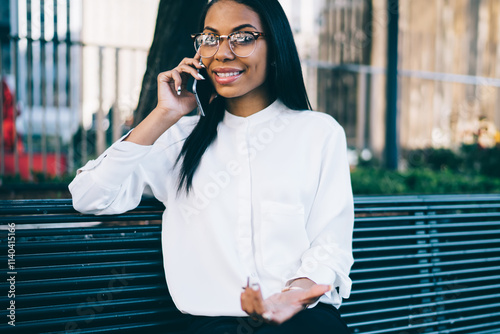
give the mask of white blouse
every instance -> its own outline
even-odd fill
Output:
[[[307,277],[319,284],[330,284],[335,288],[321,297],[319,301],[339,307],[342,299],[349,297],[352,282],[348,276],[352,263],[353,202],[344,130],[331,116],[319,112],[290,110],[277,100],[267,108],[247,117],[238,117],[226,111],[223,120],[219,125],[217,138],[207,149],[193,178],[193,190],[188,197],[183,193],[177,194],[179,164],[174,164],[185,140],[199,117],[184,117],[167,131],[150,147],[123,141],[116,142],[98,158],[87,162],[69,186],[75,209],[83,213],[102,214],[122,213],[137,206],[145,187],[149,187],[156,198],[166,205],[163,216],[162,239],[164,268],[170,293],[177,308],[184,313],[209,316],[244,316],[240,303],[240,294],[248,279],[260,284],[264,298],[281,291],[286,282],[294,278]]]

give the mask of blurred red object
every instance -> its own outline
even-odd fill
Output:
[[[67,172],[66,156],[62,155],[57,158],[54,153],[46,154],[46,167],[47,175],[52,176],[61,175]],[[24,153],[20,153],[18,156],[18,172],[22,179],[26,180],[30,179],[29,160],[28,154]],[[12,153],[5,153],[4,159],[5,173],[7,175],[15,175],[15,155]],[[37,173],[43,173],[43,155],[39,153],[34,153],[32,163],[32,172]]]
[[[3,140],[4,148],[6,152],[14,152],[15,139],[16,135],[14,114],[16,111],[14,104],[14,101],[12,93],[5,80],[3,78],[1,82],[2,83],[3,119],[2,128],[3,126]],[[18,139],[17,144],[17,150],[19,153],[24,151],[24,147],[22,141]]]
[[[16,175],[16,170],[15,165],[16,160],[15,147],[15,139],[17,135],[15,125],[14,113],[18,112],[15,107],[13,95],[5,80],[1,79],[3,99],[3,123],[2,121],[3,134],[4,156],[0,158],[3,159],[4,170],[6,175]],[[40,173],[44,170],[44,166],[43,155],[39,153],[32,154],[32,166],[30,172],[29,165],[29,156],[24,151],[24,147],[22,139],[18,136],[17,143],[18,172],[22,179],[29,179],[31,172]],[[45,160],[47,174],[51,176],[60,175],[67,171],[66,156],[61,156],[57,157],[56,154],[48,153]]]

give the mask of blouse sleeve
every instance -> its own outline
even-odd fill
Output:
[[[333,289],[337,289],[341,298],[349,298],[352,283],[349,277],[350,268],[354,262],[352,252],[352,238],[354,219],[354,209],[349,167],[347,156],[345,133],[338,123],[324,149],[320,172],[319,184],[310,213],[307,219],[306,228],[311,244],[310,248],[303,253],[300,267],[291,280],[305,276],[318,284],[324,284],[333,285]],[[325,294],[331,298],[331,292]]]
[[[140,202],[144,188],[148,182],[148,178],[144,170],[143,161],[147,161],[147,157],[153,146],[144,146],[121,140],[115,143],[95,160],[91,160],[84,166],[77,171],[77,175],[69,186],[73,201],[74,208],[79,212],[91,214],[115,214],[124,212],[135,208]]]

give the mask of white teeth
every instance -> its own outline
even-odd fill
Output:
[[[217,76],[224,78],[226,77],[235,76],[237,75],[241,72],[229,72],[227,73],[217,73],[216,72]]]

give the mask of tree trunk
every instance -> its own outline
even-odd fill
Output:
[[[154,36],[147,60],[147,67],[142,84],[138,105],[134,113],[134,126],[143,120],[155,107],[157,103],[157,77],[160,72],[168,70],[174,67],[185,57],[193,57],[195,52],[190,34],[198,32],[199,17],[204,6],[208,0],[191,0],[187,1],[171,0],[161,0],[159,5]]]

